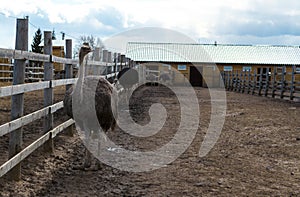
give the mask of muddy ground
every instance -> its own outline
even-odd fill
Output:
[[[154,171],[138,173],[122,171],[103,164],[99,171],[87,171],[76,168],[83,162],[84,147],[78,136],[70,137],[63,132],[55,138],[55,152],[51,154],[45,154],[40,150],[36,151],[22,163],[22,180],[17,182],[9,181],[7,175],[0,179],[0,196],[300,196],[300,104],[280,100],[230,92],[227,93],[227,112],[225,124],[219,139],[214,147],[207,156],[200,158],[198,153],[210,120],[210,98],[207,89],[196,88],[201,113],[199,129],[190,147],[179,157],[174,162]],[[168,115],[166,124],[159,133],[148,138],[141,138],[133,137],[123,132],[118,127],[114,133],[109,132],[108,136],[119,145],[130,150],[155,150],[169,141],[174,136],[179,125],[179,113],[178,101],[173,93],[164,87],[143,87],[130,102],[136,101],[131,107],[131,112],[134,119],[142,125],[150,121],[147,111],[152,103],[159,102],[163,103],[167,110]],[[42,107],[43,103],[41,91],[25,94],[25,113],[30,113]],[[42,129],[42,121],[37,121],[24,128],[24,147],[38,138]],[[9,121],[10,107],[10,98],[1,98],[0,109],[0,124]],[[8,136],[1,136],[0,141],[0,161],[1,165],[7,158]],[[55,126],[68,119],[61,110],[55,116]],[[64,94],[64,88],[55,90],[55,98],[56,102],[60,101]],[[137,99],[138,95],[144,96]]]

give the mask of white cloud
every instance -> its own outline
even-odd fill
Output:
[[[265,28],[265,36],[270,37],[278,36],[278,44],[291,43],[294,34],[296,44],[298,31],[292,28],[292,23],[299,27],[299,22],[294,19],[300,17],[300,1],[296,0],[288,0],[284,1],[278,0],[208,0],[176,0],[112,0],[108,1],[88,0],[76,0],[71,3],[65,0],[16,0],[12,3],[8,1],[2,1],[0,11],[8,15],[12,15],[22,17],[26,15],[39,17],[44,21],[48,20],[51,24],[41,24],[44,26],[51,28],[55,26],[64,27],[69,31],[74,26],[72,34],[81,34],[85,32],[89,35],[91,31],[102,32],[102,36],[106,37],[112,34],[122,31],[129,28],[154,26],[168,28],[184,33],[194,38],[226,40],[225,37],[230,39],[236,36],[238,41],[243,35],[246,40],[248,35],[253,37],[252,41],[257,37],[260,41],[258,29],[267,25],[273,28]],[[284,26],[284,24],[290,24],[290,26]]]

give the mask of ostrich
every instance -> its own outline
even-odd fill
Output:
[[[166,72],[162,73],[159,77],[159,80],[166,84],[167,84],[171,83],[171,76],[167,73]]]
[[[86,43],[84,43],[80,50],[79,55],[79,64],[78,79],[76,85],[71,87],[66,93],[63,103],[64,103],[64,108],[68,116],[74,119],[74,113],[79,114],[85,114],[76,120],[76,124],[79,128],[85,132],[85,137],[87,138],[87,142],[88,146],[91,137],[93,133],[97,135],[99,140],[99,128],[97,128],[97,120],[100,125],[102,129],[105,133],[110,129],[114,131],[116,124],[116,120],[114,116],[116,113],[116,106],[117,104],[116,97],[112,95],[115,93],[115,89],[105,78],[101,78],[94,76],[84,76],[84,58],[91,50],[90,46]],[[92,155],[86,148],[85,153],[85,161],[84,159],[83,169],[98,169],[99,165],[98,161],[94,168],[91,167],[91,161]],[[91,93],[93,90],[95,106],[91,106],[89,101]],[[91,113],[94,109],[96,112],[97,119],[96,121],[92,113]],[[77,106],[74,109],[74,103]],[[98,148],[100,142],[98,141]]]
[[[150,81],[150,86],[155,86],[157,81],[157,76],[155,74],[151,73],[150,74],[146,76],[146,79]]]
[[[128,67],[123,69],[118,73],[117,78],[118,80],[120,85],[124,88],[125,92],[125,101],[128,102],[129,100],[128,95],[129,97],[130,92],[130,88],[131,90],[133,86],[139,82],[139,78],[137,70],[136,70],[132,68],[128,68]]]

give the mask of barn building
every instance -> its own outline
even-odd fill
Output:
[[[260,73],[262,68],[263,73],[267,73],[267,68],[269,68],[269,73],[273,71],[275,67],[278,68],[285,66],[287,72],[291,71],[292,66],[296,66],[296,71],[300,73],[300,46],[288,46],[234,45],[206,44],[171,43],[159,43],[137,42],[128,42],[126,50],[126,56],[132,59],[138,64],[145,64],[150,65],[150,69],[160,71],[162,66],[170,66],[180,72],[185,78],[174,76],[174,83],[179,83],[183,80],[189,80],[192,85],[195,86],[207,87],[208,82],[214,86],[219,86],[221,78],[218,68],[220,72],[227,71],[247,71],[253,73]],[[300,80],[300,74],[297,74],[296,79]]]

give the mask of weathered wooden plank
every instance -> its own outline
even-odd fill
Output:
[[[257,81],[257,75],[255,70],[254,72],[253,79],[252,83],[253,81],[252,94],[253,95],[254,95],[257,84],[256,85]]]
[[[239,74],[237,70],[235,76],[235,80],[234,91],[237,92],[238,91],[239,79]]]
[[[251,72],[249,69],[247,76],[248,77],[247,82],[247,94],[251,93],[250,92],[251,84]]]
[[[296,66],[294,64],[292,67],[291,79],[290,94],[290,100],[293,100],[294,98],[295,84],[294,85],[295,79]]]
[[[75,65],[78,64],[78,60],[65,58],[55,56],[51,56],[47,54],[43,54],[25,51],[24,50],[20,50],[6,49],[0,48],[0,57],[13,59],[20,60],[30,60],[35,61],[50,62],[54,62],[66,64],[71,64]],[[12,64],[2,64],[0,65],[8,66],[12,66]],[[95,63],[96,65],[100,64],[100,65],[104,63],[102,62],[100,63]]]
[[[52,55],[53,48],[52,47],[52,32],[50,31],[44,31],[44,54],[48,55]],[[53,80],[53,63],[51,62],[45,62],[44,67],[44,81],[49,81]],[[50,87],[46,89],[44,89],[44,108],[53,104],[53,89],[50,85]],[[44,118],[43,130],[44,134],[46,133],[53,128],[53,115],[49,112]],[[54,147],[52,139],[48,139],[50,140],[45,144],[44,149],[47,152],[53,152],[53,147]]]
[[[50,60],[50,55],[47,55],[38,53],[30,52],[22,50],[16,50],[14,51],[14,55],[13,59],[24,60],[41,61],[45,62],[49,62]]]
[[[12,80],[14,78],[12,77],[0,77],[0,80]]]
[[[16,166],[23,160],[27,157],[35,150],[49,140],[51,134],[52,133],[48,132],[41,137],[30,145],[28,146],[20,152],[6,162],[1,166],[0,167],[0,177],[7,173],[9,171]]]
[[[246,92],[245,91],[246,85],[246,79],[247,73],[245,70],[243,73],[243,80],[242,93]]]
[[[23,160],[36,150],[38,148],[47,142],[50,138],[52,139],[53,138],[62,131],[73,124],[74,124],[74,120],[70,119],[69,120],[63,123],[52,130],[48,132],[35,141],[9,160],[2,165],[0,167],[0,177],[1,177],[7,173],[10,170],[17,165]]]
[[[276,81],[277,71],[277,67],[274,67],[273,75],[272,82],[272,98],[275,98],[275,94],[277,87]]]
[[[264,96],[267,97],[268,95],[269,88],[269,84],[270,76],[269,77],[270,68],[267,68],[266,80],[265,89]]]
[[[50,131],[52,133],[51,137],[53,138],[58,134],[75,123],[76,122],[72,119],[70,119],[68,120],[62,124],[61,124],[54,129]]]
[[[70,39],[66,39],[66,44],[65,42],[66,48],[66,58],[67,58],[71,59],[72,57],[72,40]],[[73,78],[73,65],[71,64],[65,64],[65,78],[68,79]],[[71,86],[70,84],[66,84],[66,92]]]
[[[261,96],[261,94],[263,87],[263,68],[260,68],[259,79],[259,80],[258,95]]]
[[[44,70],[44,68],[42,67],[26,67],[26,69],[31,70]]]
[[[114,77],[119,73],[117,72],[115,73],[113,73],[103,76],[104,77],[107,79],[113,77]]]
[[[106,63],[108,62],[108,50],[103,50],[102,53],[102,61]]]
[[[10,64],[0,63],[0,66],[13,67],[13,64]],[[2,57],[1,54],[0,57]]]
[[[225,89],[230,90],[230,83],[231,85],[230,81],[231,83],[230,76],[231,76],[230,72],[227,72],[227,80],[228,80],[227,84],[227,88]],[[141,71],[142,76],[143,75],[143,72]],[[143,77],[140,78],[142,79]]]
[[[10,96],[23,93],[39,90],[40,90],[51,87],[50,86],[50,82],[49,81],[46,81],[42,82],[37,82],[25,84],[15,85],[0,87],[0,97]],[[75,84],[77,80],[77,78],[73,78],[71,79],[53,80],[51,80],[52,87],[53,87],[70,84]],[[32,79],[40,79],[38,78],[29,78]]]
[[[12,49],[8,49],[0,48],[0,57],[12,59],[14,59],[14,50]]]
[[[28,19],[17,19],[16,32],[16,36],[15,49],[24,51],[28,51]],[[11,158],[21,151],[23,141],[22,137],[23,133],[22,128],[20,128],[10,133],[9,140],[9,158]],[[17,119],[23,115],[24,103],[24,94],[12,95],[11,114],[11,120]],[[25,80],[25,68],[26,64],[25,60],[15,60],[14,65],[13,81],[13,85],[23,84]],[[19,164],[10,172],[10,178],[13,180],[20,180],[21,176],[21,164]]]
[[[107,54],[108,58],[108,63],[112,63],[112,52],[108,51],[108,56]]]
[[[284,98],[285,86],[285,82],[286,84],[285,80],[286,68],[284,65],[282,68],[281,82],[280,93],[280,97],[281,99]]]
[[[63,108],[63,101],[60,102],[45,108],[39,110],[27,115],[11,121],[2,125],[0,125],[0,137],[9,133],[23,126],[28,124],[45,116],[50,112],[50,113],[54,113],[58,110]]]
[[[2,87],[0,87],[0,97],[10,96],[27,92],[44,89],[45,88],[49,88],[49,82],[36,82],[34,83],[22,84],[18,85],[14,85]]]
[[[13,71],[9,70],[0,70],[0,73],[13,73]]]
[[[73,78],[69,79],[65,79],[57,80],[52,80],[52,87],[60,86],[64,85],[75,84],[77,80],[77,78]]]
[[[98,61],[88,60],[87,63],[88,65],[93,66],[103,66],[104,67],[109,66],[113,66],[114,64],[113,63],[109,63]]]
[[[68,64],[75,65],[79,63],[78,60],[63,58],[62,57],[52,56],[52,62],[60,63],[64,64]]]

